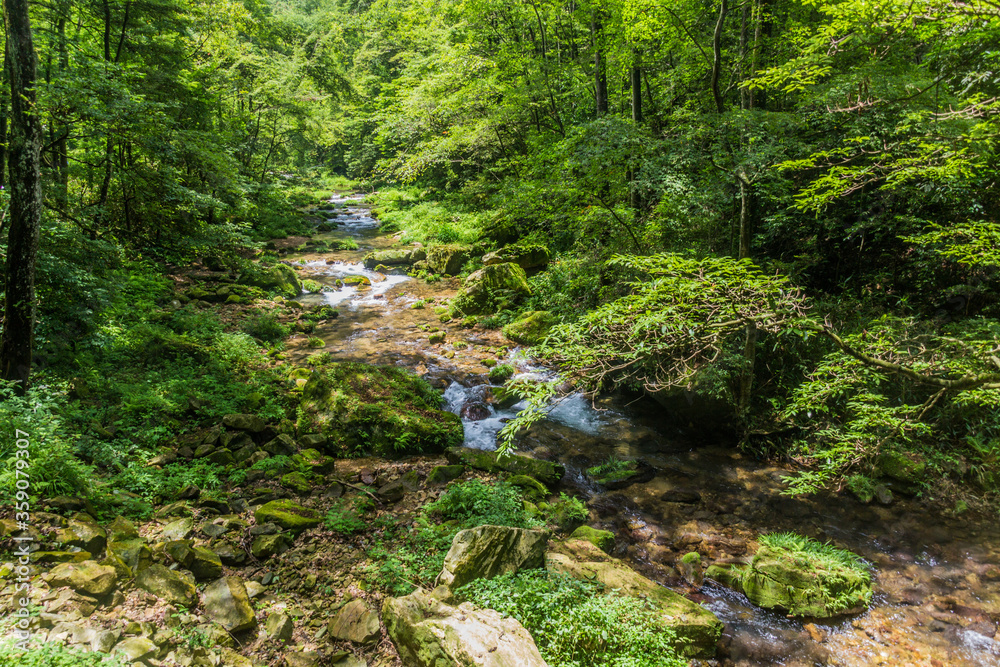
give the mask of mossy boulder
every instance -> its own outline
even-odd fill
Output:
[[[490,472],[506,472],[516,475],[527,475],[549,486],[557,484],[562,478],[565,473],[565,469],[562,465],[529,457],[524,455],[512,454],[502,457],[498,456],[497,452],[461,447],[455,447],[447,450],[447,457],[450,463],[466,465],[473,468]]]
[[[856,613],[866,608],[872,596],[871,577],[859,558],[848,552],[824,545],[808,538],[786,534],[762,537],[762,545],[749,563],[716,563],[709,567],[704,575],[746,595],[753,604],[764,608],[780,610],[792,616],[826,618],[848,613]]]
[[[502,574],[518,572],[523,569],[534,569],[544,566],[546,549],[549,533],[544,530],[532,530],[505,526],[483,525],[471,529],[463,530],[456,534],[444,562],[436,583],[454,590],[474,580],[483,578],[488,579]]]
[[[510,307],[531,293],[524,269],[514,263],[506,262],[485,267],[469,275],[466,279],[461,290],[454,300],[454,309],[466,315],[475,315],[499,310]]]
[[[906,454],[892,450],[880,453],[875,462],[876,469],[884,476],[893,481],[889,483],[893,490],[899,491],[906,495],[915,493],[925,480],[926,464],[920,456],[915,454]]]
[[[443,485],[461,476],[465,471],[465,465],[448,465],[446,466],[435,466],[428,475],[426,481],[428,485]]]
[[[238,633],[256,628],[257,623],[252,605],[244,583],[239,577],[229,576],[221,578],[205,588],[202,599],[203,605],[208,616],[214,621],[231,633]]]
[[[419,590],[405,597],[385,599],[382,609],[382,616],[389,636],[396,648],[403,664],[412,667],[545,667],[545,663],[528,631],[513,618],[506,618],[494,610],[480,609],[467,602],[456,607],[446,604],[426,593]]]
[[[107,532],[91,519],[74,518],[69,520],[66,527],[59,530],[56,535],[56,542],[64,546],[80,548],[95,555],[103,551],[107,542]]]
[[[101,598],[113,590],[118,578],[116,571],[113,567],[102,565],[94,561],[86,561],[78,563],[66,563],[56,566],[48,575],[48,584],[53,588],[67,586],[78,592],[94,597]]]
[[[454,245],[441,245],[429,248],[426,252],[426,261],[428,269],[436,274],[457,275],[461,270],[463,265],[471,258],[470,246]]]
[[[370,270],[375,268],[380,265],[390,266],[405,265],[412,263],[412,251],[408,249],[393,249],[370,253],[363,258],[364,267]]]
[[[195,582],[190,574],[186,576],[180,572],[171,570],[160,564],[153,564],[137,574],[135,578],[136,586],[173,604],[179,604],[190,607],[194,605],[197,597]]]
[[[312,490],[313,486],[307,477],[302,472],[291,472],[281,476],[281,485],[301,495],[306,495]]]
[[[508,483],[521,489],[525,497],[533,501],[539,501],[549,496],[550,492],[547,487],[531,476],[522,474],[517,474],[510,477],[506,480]]]
[[[613,533],[609,531],[598,529],[588,526],[578,526],[570,536],[570,540],[586,540],[606,553],[610,553],[614,546],[615,541],[615,537]]]
[[[511,261],[526,270],[545,267],[549,263],[550,257],[550,252],[545,246],[530,244],[522,245],[518,244],[506,247],[498,251],[489,253],[482,258],[484,266],[488,266]]]
[[[319,525],[321,521],[319,513],[314,510],[303,507],[287,499],[280,499],[271,501],[260,507],[254,513],[256,524],[273,523],[284,529],[297,533]]]
[[[124,540],[108,542],[107,549],[107,555],[117,557],[126,565],[133,574],[137,574],[152,563],[152,553],[149,547],[142,538],[133,538]]]
[[[166,544],[164,550],[172,559],[186,569],[190,570],[197,580],[207,580],[216,579],[222,575],[222,563],[220,558],[215,552],[203,547],[196,547],[188,540],[177,540]]]
[[[318,433],[327,437],[327,448],[341,454],[366,451],[376,455],[393,457],[440,451],[463,442],[464,433],[461,420],[457,415],[441,410],[442,399],[440,393],[423,380],[406,370],[397,367],[377,366],[351,362],[329,364],[311,375],[303,390],[298,427],[300,433]]]
[[[302,292],[301,284],[294,270],[285,264],[278,264],[268,268],[257,266],[252,267],[241,275],[238,281],[240,284],[258,287],[270,292],[277,292],[284,296],[294,298]]]
[[[677,652],[687,658],[714,658],[717,642],[721,634],[723,624],[714,614],[699,605],[637,573],[619,560],[611,557],[587,540],[572,539],[553,544],[546,556],[546,569],[568,574],[576,578],[596,581],[617,594],[645,599],[652,607],[660,624],[674,632]]]
[[[558,323],[558,318],[548,311],[528,311],[519,316],[516,320],[503,327],[502,332],[505,337],[523,345],[535,345],[541,343],[552,327]]]

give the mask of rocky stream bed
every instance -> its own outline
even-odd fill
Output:
[[[890,504],[863,504],[845,493],[792,498],[780,494],[790,467],[755,461],[727,444],[692,446],[682,433],[664,426],[661,407],[636,397],[608,396],[595,401],[572,395],[520,439],[519,452],[561,466],[566,472],[552,487],[586,499],[590,526],[615,534],[606,551],[649,579],[712,613],[724,624],[712,658],[698,657],[700,665],[908,665],[932,667],[1000,665],[1000,528],[994,523],[943,515],[932,502],[897,495]],[[199,502],[197,490],[158,511],[155,520],[136,527],[123,519],[100,527],[87,517],[85,503],[63,498],[57,513],[36,513],[38,544],[53,543],[49,556],[34,556],[35,599],[44,609],[37,625],[43,636],[106,651],[114,649],[143,664],[407,665],[408,648],[395,646],[389,636],[409,611],[377,594],[361,573],[370,539],[364,532],[349,540],[337,539],[317,518],[337,499],[369,487],[397,522],[409,521],[420,506],[441,494],[438,467],[457,462],[443,457],[331,460],[311,447],[321,445],[275,425],[232,422],[190,444],[190,456],[211,441],[206,457],[220,450],[293,454],[326,482],[301,488],[258,477],[226,501]],[[444,392],[445,409],[462,417],[465,448],[493,450],[497,431],[518,409],[495,400],[486,371],[498,362],[510,364],[521,374],[543,377],[547,374],[501,333],[446,319],[440,306],[458,295],[463,285],[457,276],[431,283],[406,276],[406,266],[364,268],[368,254],[398,248],[397,239],[382,233],[359,197],[335,196],[330,205],[312,212],[320,226],[311,243],[353,240],[359,249],[312,252],[306,238],[275,243],[297,275],[328,288],[296,298],[304,308],[329,305],[340,313],[287,342],[287,364],[300,365],[317,351],[308,338],[321,338],[332,360],[396,366],[414,371]],[[867,611],[826,619],[797,619],[753,606],[744,596],[701,576],[708,565],[743,561],[756,551],[760,534],[790,530],[861,554],[872,572],[874,596]],[[584,471],[612,457],[639,462],[635,475],[601,485]],[[496,476],[469,463],[458,473],[466,478]],[[17,525],[5,519],[4,535],[18,536]],[[701,561],[693,568],[681,558],[696,551]],[[562,544],[541,555],[557,563]],[[306,509],[282,516],[282,502]]]

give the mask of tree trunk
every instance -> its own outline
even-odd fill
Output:
[[[591,23],[592,41],[594,52],[595,80],[596,115],[600,117],[608,113],[608,94],[606,72],[601,43],[602,24],[599,13],[595,13]]]
[[[740,196],[739,246],[739,250],[738,259],[750,258],[750,247],[752,230],[751,227],[751,200],[750,185],[742,175],[737,174]]]
[[[42,202],[40,171],[41,125],[37,114],[35,85],[37,62],[32,37],[27,0],[3,0],[3,11],[7,35],[8,76],[11,84],[11,143],[9,151],[9,165],[11,188],[10,214],[11,218],[5,276],[4,328],[0,338],[0,378],[19,382],[22,391],[27,389],[30,375],[35,317],[35,267],[39,237]]]
[[[728,0],[721,0],[717,22],[714,33],[713,44],[713,64],[711,76],[711,89],[718,114],[724,112],[724,103],[720,88],[721,66],[721,45],[724,23],[728,10]]]

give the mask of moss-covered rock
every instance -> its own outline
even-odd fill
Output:
[[[508,246],[498,251],[489,253],[482,258],[484,266],[488,266],[505,262],[515,263],[525,270],[545,267],[550,259],[550,251],[544,246],[533,244],[516,245]]]
[[[558,483],[566,472],[564,466],[518,454],[510,454],[500,458],[495,451],[480,450],[462,447],[454,447],[447,451],[448,461],[454,464],[463,464],[473,468],[490,472],[507,472],[516,475],[528,475],[547,485],[553,485]]]
[[[426,481],[428,485],[443,485],[461,476],[465,471],[465,465],[448,465],[446,466],[435,466],[428,475]]]
[[[468,602],[456,607],[444,603],[422,591],[417,591],[405,597],[385,599],[382,609],[383,621],[404,665],[412,667],[545,667],[545,663],[528,631],[513,618],[505,618],[496,611],[477,608]]]
[[[848,552],[824,545],[808,538],[787,534],[763,536],[762,545],[749,564],[735,563],[717,563],[709,567],[705,575],[743,593],[757,606],[780,610],[790,615],[823,618],[860,611],[867,607],[872,595],[871,577],[859,558]]]
[[[587,473],[599,484],[610,490],[622,489],[637,483],[646,483],[654,478],[656,472],[654,468],[644,462],[635,460],[621,460],[602,464],[588,469]]]
[[[193,606],[197,598],[194,579],[190,574],[186,576],[179,572],[170,570],[161,564],[153,564],[136,575],[135,582],[136,586],[173,604],[180,604],[188,607]]]
[[[48,576],[48,584],[53,588],[67,586],[78,592],[99,598],[104,596],[114,589],[118,578],[116,571],[113,567],[102,565],[91,560],[78,563],[64,563],[52,569]]]
[[[463,265],[470,259],[471,255],[469,246],[455,245],[442,245],[428,248],[425,261],[429,270],[437,274],[456,275],[461,271]]]
[[[573,540],[586,540],[606,553],[610,553],[614,546],[615,541],[615,537],[613,533],[609,531],[598,529],[586,525],[577,527],[569,537]]]
[[[513,263],[507,262],[485,267],[469,275],[466,279],[461,290],[453,302],[454,309],[466,315],[475,315],[510,307],[522,298],[528,296],[531,292],[524,269]]]
[[[254,266],[240,275],[238,283],[261,288],[270,292],[277,292],[287,297],[294,298],[302,292],[301,284],[294,270],[283,264],[278,264],[268,268]]]
[[[880,453],[875,462],[876,467],[881,474],[893,480],[892,488],[905,494],[910,494],[916,492],[924,481],[926,470],[926,464],[918,454],[906,454],[892,450]]]
[[[319,433],[327,437],[327,447],[341,454],[367,451],[380,456],[399,456],[430,452],[438,452],[461,443],[464,437],[461,421],[457,415],[441,410],[442,396],[425,381],[401,368],[346,362],[329,365],[311,375],[303,390],[298,427],[300,433]]]
[[[364,267],[370,270],[375,268],[380,265],[390,266],[405,265],[412,263],[412,251],[409,249],[389,249],[391,250],[378,251],[370,253],[363,258]]]
[[[523,345],[535,345],[542,342],[549,331],[558,322],[558,318],[548,311],[528,311],[519,316],[516,320],[503,327],[502,332],[505,337]]]
[[[483,525],[471,529],[463,530],[456,534],[444,562],[442,570],[437,579],[437,584],[454,590],[474,580],[483,578],[488,579],[503,574],[542,567],[545,561],[545,552],[549,534],[546,530],[532,530],[505,526]]]
[[[219,579],[204,590],[202,601],[206,612],[210,618],[231,633],[238,633],[256,628],[257,624],[254,611],[244,583],[239,577],[230,576]]]
[[[313,485],[303,473],[299,472],[291,472],[282,476],[281,481],[281,485],[301,495],[308,494],[311,490]]]
[[[536,502],[549,496],[550,492],[547,487],[529,475],[517,474],[510,477],[506,480],[508,483],[521,489],[523,493],[528,499]]]
[[[280,499],[271,501],[260,507],[254,513],[255,520],[259,524],[271,522],[287,530],[297,533],[319,525],[321,521],[319,514],[314,510],[303,507],[287,499]]]
[[[663,627],[672,629],[676,638],[678,652],[687,658],[714,658],[717,641],[721,635],[722,623],[714,614],[699,605],[637,573],[619,560],[609,556],[591,542],[584,540],[568,540],[552,545],[546,556],[546,567],[551,570],[566,573],[574,577],[598,582],[607,589],[621,595],[643,598],[652,604]]]

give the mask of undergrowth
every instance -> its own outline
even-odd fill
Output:
[[[492,579],[478,579],[460,588],[457,594],[481,607],[493,609],[520,622],[530,633],[546,663],[554,667],[683,667],[688,662],[678,657],[673,647],[676,642],[674,632],[658,623],[655,613],[646,601],[607,593],[595,582],[575,579],[569,575],[539,569],[501,575]]]

